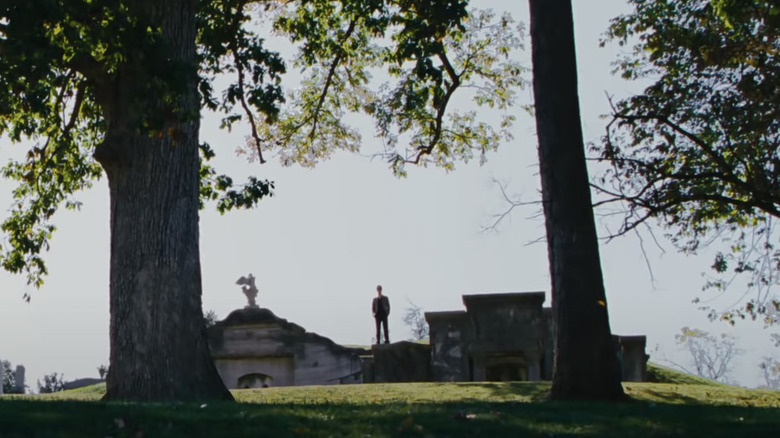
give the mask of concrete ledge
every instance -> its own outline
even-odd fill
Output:
[[[449,321],[463,319],[469,319],[469,316],[466,311],[460,310],[456,311],[449,311],[429,312],[425,312],[424,315],[425,318],[428,323],[437,323],[445,321]]]
[[[545,293],[541,291],[536,291],[532,292],[498,293],[462,295],[463,302],[467,309],[474,306],[496,306],[513,304],[517,305],[541,307],[545,300]]]

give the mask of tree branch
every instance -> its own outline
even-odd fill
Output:
[[[337,68],[341,64],[344,51],[339,49],[328,68],[328,73],[326,77],[325,83],[313,111],[292,129],[289,135],[284,139],[284,144],[292,137],[293,133],[304,127],[307,123],[312,122],[312,126],[307,136],[310,139],[314,138],[321,113],[328,93],[335,77]],[[352,19],[344,36],[340,44],[345,44],[355,30],[356,24],[356,20]],[[349,75],[349,70],[346,71]]]
[[[496,179],[493,179],[493,183],[498,186],[504,200],[509,206],[506,210],[501,213],[491,215],[494,219],[490,225],[481,227],[483,232],[493,231],[497,231],[498,226],[504,219],[510,215],[513,210],[517,207],[529,205],[537,205],[541,203],[540,201],[530,202],[523,202],[512,199],[506,192],[506,187],[501,182]]]
[[[232,54],[236,69],[238,85],[238,95],[241,106],[249,120],[252,138],[254,141],[260,163],[262,164],[266,162],[262,153],[261,140],[257,131],[256,123],[254,115],[246,100],[244,83],[245,79],[244,74],[244,64],[240,59],[237,39],[238,31],[240,27],[242,12],[247,2],[241,2],[236,8],[233,17],[232,28],[232,34],[237,38],[230,38],[229,47]],[[224,4],[224,13],[228,14],[232,12],[228,10],[228,3]]]
[[[724,160],[723,156],[717,153],[708,143],[686,129],[670,120],[667,116],[652,113],[644,115],[629,115],[616,113],[612,116],[616,119],[631,122],[641,120],[654,120],[667,126],[676,132],[687,138],[698,147],[715,163],[722,174],[717,177],[722,180],[733,185],[756,199],[751,204],[777,217],[780,217],[780,210],[775,206],[780,203],[780,199],[778,195],[761,189],[755,184],[751,184],[735,175],[731,166]]]
[[[81,53],[73,58],[66,66],[69,68],[78,72],[88,80],[93,82],[98,85],[105,84],[108,78],[108,74],[104,70],[103,65],[92,56]]]
[[[308,135],[310,139],[315,136],[320,112],[334,78],[336,69],[340,63],[344,52],[343,50],[339,50],[330,65],[327,77],[313,114],[310,119],[313,121],[311,129]],[[343,45],[351,36],[355,29],[356,21],[352,19],[341,43]]]
[[[436,117],[434,121],[433,136],[427,145],[421,145],[417,147],[417,156],[412,160],[402,159],[406,164],[418,164],[424,155],[430,154],[441,138],[443,119],[447,106],[452,95],[461,83],[460,77],[455,71],[445,53],[441,52],[437,55],[451,80],[451,84],[446,87],[446,91],[444,96],[436,109]]]

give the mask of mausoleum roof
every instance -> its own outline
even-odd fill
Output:
[[[273,323],[275,322],[283,324],[289,322],[288,321],[275,315],[270,309],[257,307],[255,308],[246,308],[234,310],[223,320],[218,323],[221,325],[226,326],[252,325],[256,324]]]

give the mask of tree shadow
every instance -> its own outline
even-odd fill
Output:
[[[685,395],[680,393],[664,392],[649,389],[645,389],[644,392],[654,397],[658,400],[672,404],[686,404],[691,405],[700,404],[701,401],[699,399]],[[647,403],[653,403],[651,402],[644,402]]]
[[[0,437],[134,437],[288,437],[370,436],[375,437],[409,436],[457,437],[494,436],[550,437],[577,436],[585,437],[662,436],[666,435],[724,437],[745,436],[758,437],[775,436],[780,424],[776,409],[636,402],[632,403],[552,402],[541,403],[513,401],[499,402],[469,401],[446,403],[389,403],[361,404],[345,402],[307,403],[269,403],[157,404],[14,400],[0,400]],[[532,395],[542,392],[543,386],[519,384],[516,389]]]

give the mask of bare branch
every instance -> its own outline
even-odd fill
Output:
[[[542,243],[546,243],[546,235],[543,235],[539,237],[524,244],[524,246],[530,246],[536,244]]]
[[[642,236],[637,229],[634,229],[634,234],[638,240],[640,248],[650,279],[651,284],[655,289],[656,281],[650,260],[645,249],[644,240]]]
[[[513,199],[507,194],[505,185],[496,179],[491,181],[500,188],[499,189],[504,200],[508,205],[507,209],[500,213],[492,215],[493,219],[492,223],[490,225],[481,227],[481,232],[497,231],[498,226],[505,218],[509,216],[516,207],[540,204],[540,201],[523,202]]]

